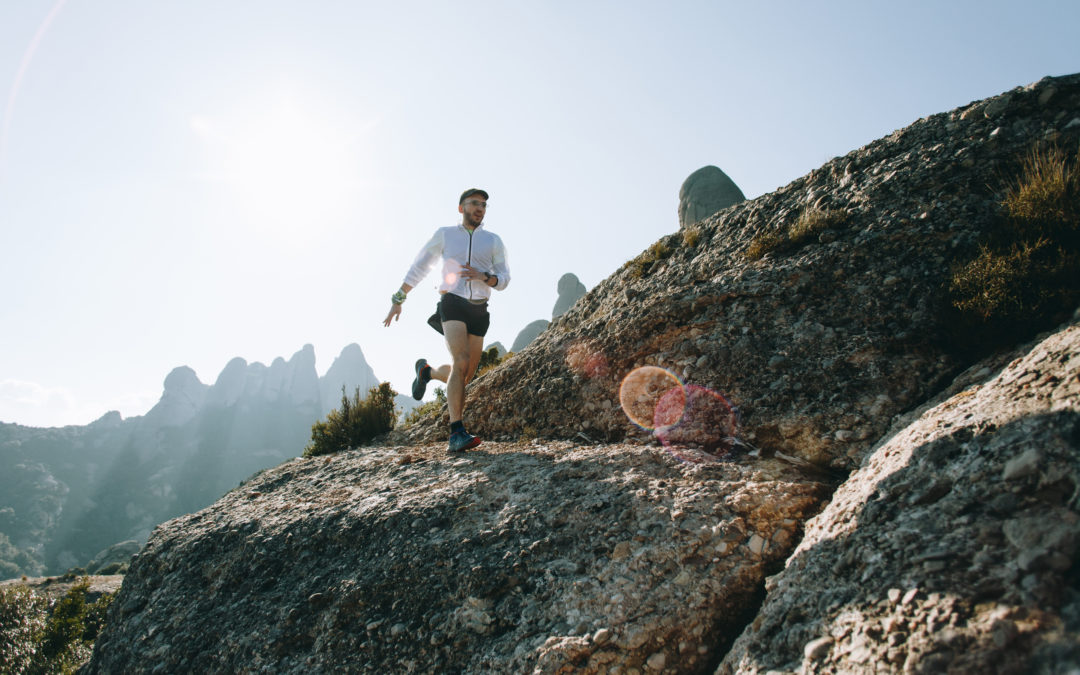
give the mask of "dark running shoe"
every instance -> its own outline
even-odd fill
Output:
[[[473,448],[481,444],[482,440],[463,431],[457,431],[450,434],[448,451],[452,453],[461,452]]]
[[[427,383],[431,380],[430,368],[425,359],[421,358],[415,363],[416,378],[412,384],[412,395],[414,399],[418,401],[422,399],[425,393]]]

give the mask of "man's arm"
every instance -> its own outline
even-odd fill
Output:
[[[510,281],[510,271],[507,260],[506,250],[501,239],[496,234],[495,244],[493,252],[493,267],[490,274],[498,279],[492,280],[488,285],[493,287],[496,290],[504,290],[508,285]]]
[[[403,282],[399,291],[392,296],[392,304],[389,312],[383,322],[385,327],[389,327],[392,320],[399,320],[402,309],[402,305],[408,292],[412,290],[413,287]]]

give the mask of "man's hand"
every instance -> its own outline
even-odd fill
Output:
[[[392,303],[392,306],[383,323],[385,327],[389,327],[392,320],[399,320],[402,310],[401,304],[396,304]]]
[[[478,280],[484,283],[485,279],[488,275],[484,272],[476,270],[475,268],[468,264],[463,264],[461,267],[460,278],[468,280]]]

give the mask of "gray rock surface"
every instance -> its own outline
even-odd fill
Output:
[[[89,673],[142,672],[158,668],[166,672],[617,672],[661,663],[672,672],[701,672],[716,664],[721,646],[733,638],[745,607],[753,604],[767,570],[784,560],[799,538],[799,523],[817,510],[829,486],[776,459],[696,465],[682,462],[656,447],[519,442],[486,444],[462,457],[446,457],[443,446],[367,448],[330,457],[294,460],[259,475],[206,510],[162,524],[133,563],[96,650]]]
[[[688,176],[680,188],[678,214],[680,229],[707,218],[728,207],[744,201],[745,197],[739,187],[718,167],[709,165],[699,169]]]
[[[1080,665],[1080,594],[1075,571],[1080,524],[1080,323],[1054,334],[987,380],[979,373],[997,364],[978,366],[961,389],[886,440],[834,495],[829,506],[807,524],[804,538],[782,572],[768,580],[768,596],[762,610],[725,659],[717,673],[813,672],[818,673],[885,672],[1044,673],[1074,672]]]

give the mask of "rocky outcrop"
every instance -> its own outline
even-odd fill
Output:
[[[987,366],[979,366],[953,389],[960,389],[884,442],[835,494],[828,508],[808,523],[805,537],[781,573],[769,579],[767,603],[724,661],[719,673],[808,672],[829,673],[871,672],[876,666],[889,672],[1068,673],[1080,664],[1080,594],[1075,569],[1080,530],[1080,323],[1053,335],[985,382]]]
[[[518,334],[511,346],[511,351],[516,353],[522,350],[537,338],[546,329],[550,322],[544,319],[539,319],[526,325]]]
[[[736,184],[720,168],[710,165],[693,172],[684,182],[680,188],[679,195],[678,220],[680,229],[684,228],[709,217],[730,206],[745,201],[745,196]]]
[[[650,667],[676,672],[708,672],[741,624],[743,611],[754,604],[765,574],[784,559],[800,536],[798,523],[816,511],[829,486],[776,459],[691,466],[652,446],[527,443],[486,445],[460,458],[446,458],[442,447],[362,449],[327,458],[297,459],[259,475],[206,510],[161,525],[132,565],[89,672],[199,672],[248,670],[282,672],[605,672]]]
[[[587,290],[575,274],[571,273],[565,273],[559,280],[557,285],[558,297],[552,311],[552,320],[556,319],[570,309],[580,298],[584,296]]]
[[[554,437],[616,440],[641,435],[619,407],[619,389],[628,373],[647,365],[665,368],[682,381],[724,394],[741,410],[745,438],[756,445],[843,470],[855,469],[895,416],[929,399],[956,375],[993,349],[981,325],[963,322],[952,307],[948,291],[951,265],[971,259],[999,219],[1004,188],[1034,146],[1049,139],[1074,149],[1080,138],[1080,123],[1071,124],[1080,105],[1080,76],[1046,80],[993,99],[924,119],[821,167],[775,192],[732,206],[687,230],[666,237],[597,286],[520,353],[472,383],[469,430],[489,438],[515,438],[527,426]],[[823,226],[811,236],[788,247],[767,248],[762,242],[785,236],[805,217]],[[446,433],[443,419],[413,431],[415,440],[435,440]]]

